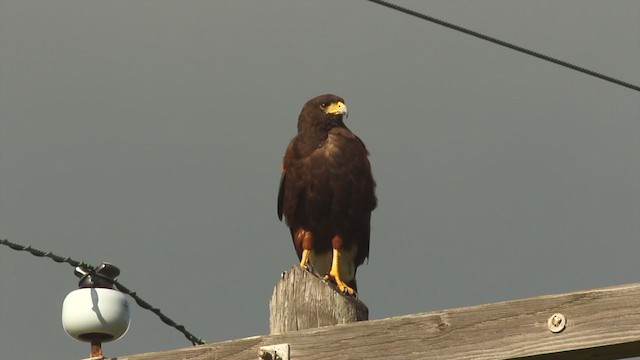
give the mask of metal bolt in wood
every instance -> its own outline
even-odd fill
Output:
[[[261,360],[289,360],[289,344],[285,343],[286,344],[280,344],[260,347],[258,354]]]
[[[566,326],[566,319],[564,315],[560,313],[556,313],[551,316],[548,320],[548,328],[551,332],[556,333],[558,333],[564,330]]]

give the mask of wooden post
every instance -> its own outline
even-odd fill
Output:
[[[269,303],[270,315],[270,333],[274,334],[366,320],[368,320],[368,307],[358,299],[341,294],[336,287],[296,265],[289,271],[282,273],[281,279],[274,288],[272,297]]]

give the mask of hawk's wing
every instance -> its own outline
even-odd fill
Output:
[[[285,183],[286,175],[286,171],[283,165],[283,167],[280,179],[278,195],[277,204],[277,211],[279,220],[282,220],[283,214],[283,204],[285,189],[284,185]]]
[[[277,204],[277,211],[279,220],[282,220],[284,211],[285,187],[286,182],[287,166],[287,161],[292,155],[292,150],[294,141],[292,140],[287,147],[282,163],[281,175],[280,179],[278,195]]]

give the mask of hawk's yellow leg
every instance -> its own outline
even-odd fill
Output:
[[[302,253],[300,264],[300,267],[306,270],[309,270],[309,268],[308,264],[309,260],[310,250],[304,249]]]
[[[324,279],[327,280],[332,279],[336,284],[339,290],[343,293],[350,295],[354,295],[355,291],[344,282],[340,277],[339,265],[340,251],[336,249],[333,249],[332,263],[331,268],[329,274],[325,275]]]

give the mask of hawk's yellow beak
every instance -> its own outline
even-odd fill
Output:
[[[340,102],[330,104],[326,109],[325,111],[327,114],[336,115],[343,115],[348,116],[348,112],[347,107],[343,102],[339,101]]]

